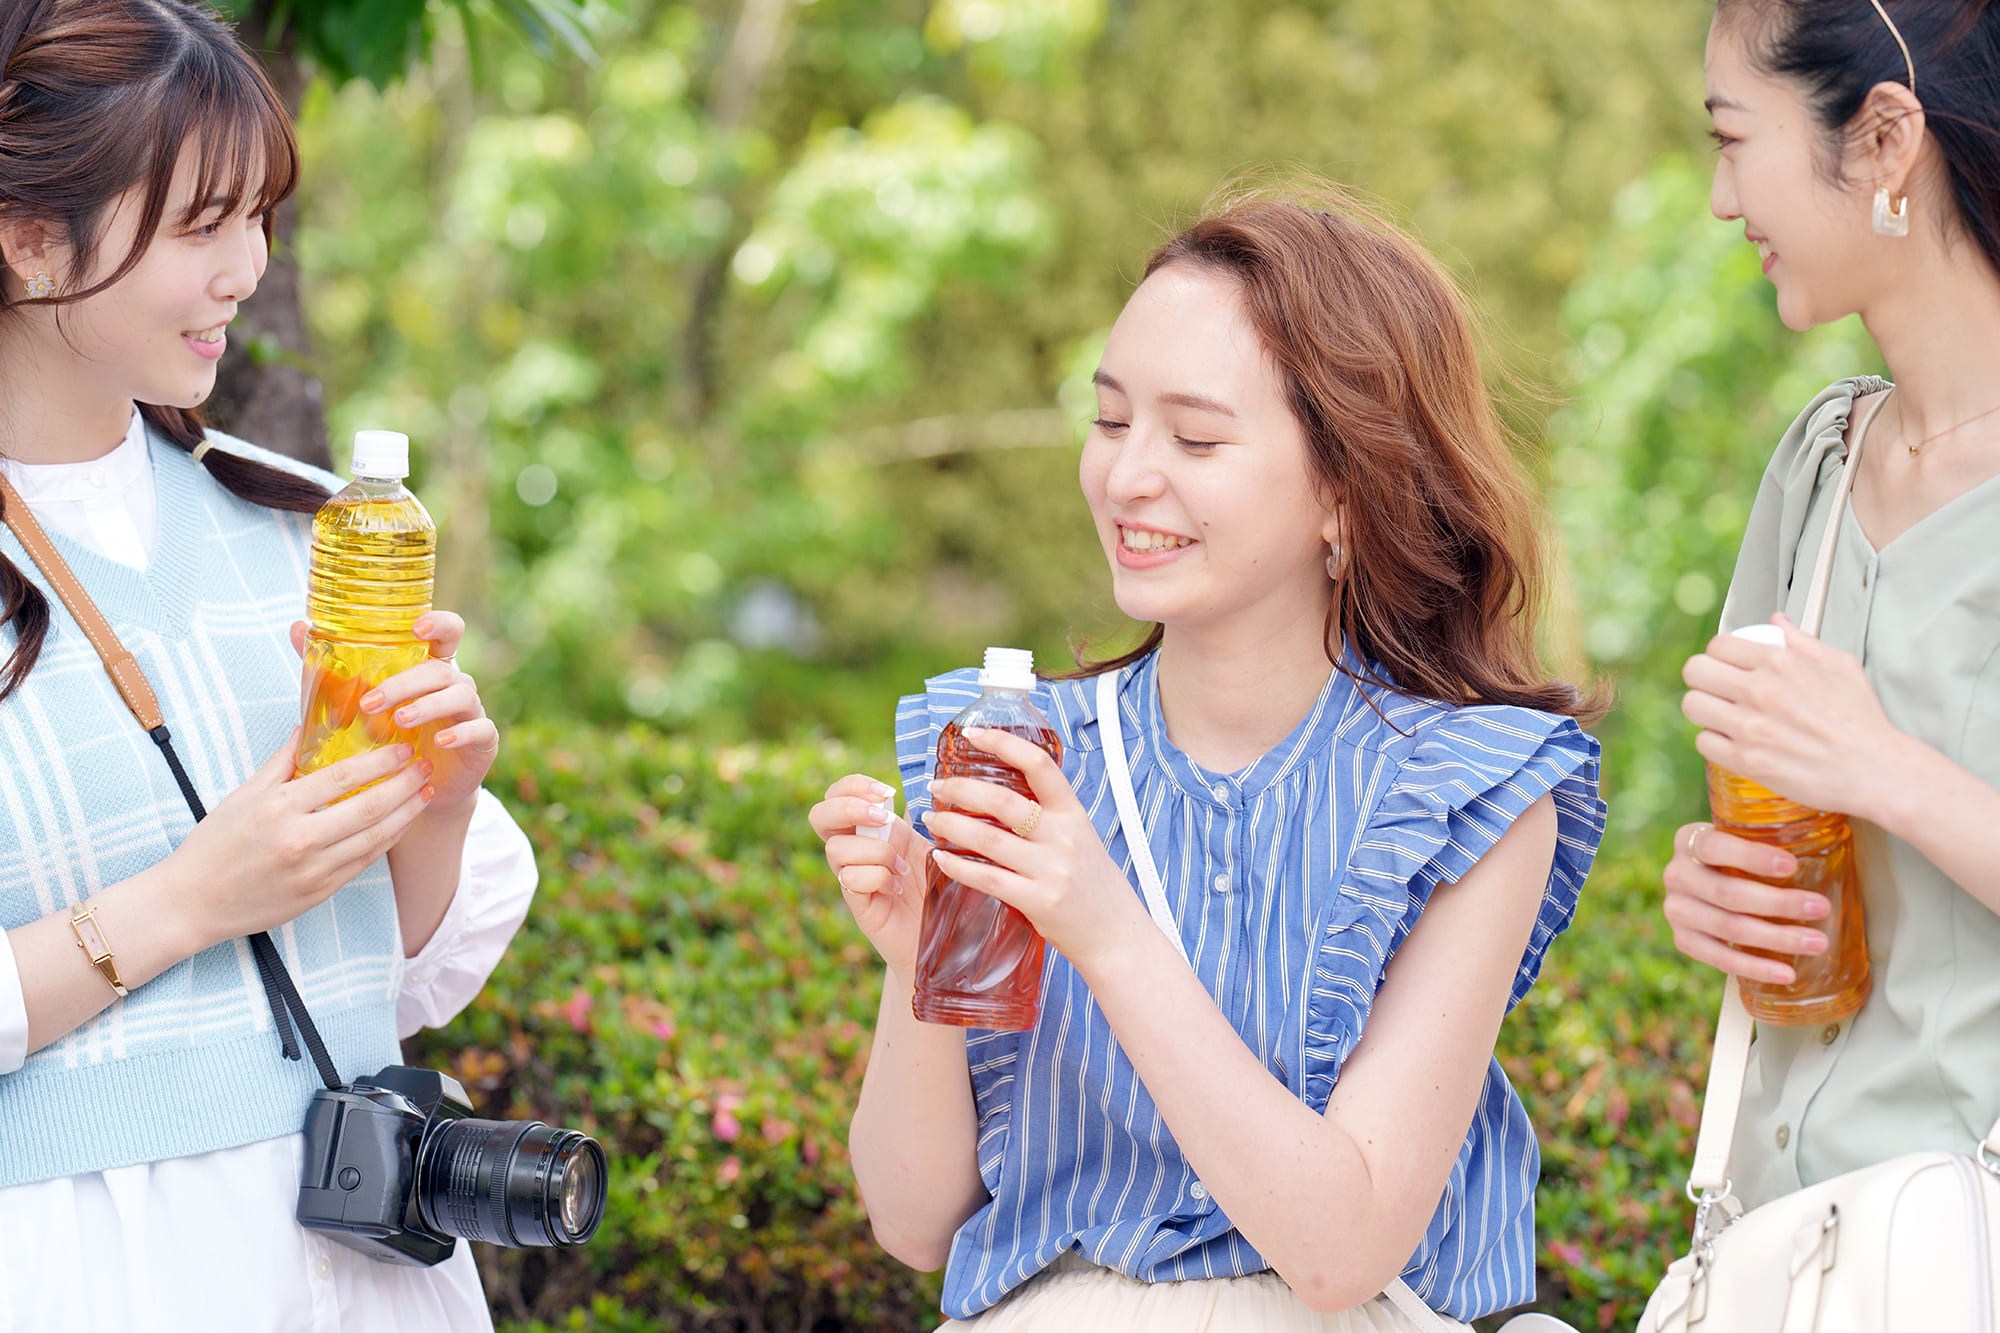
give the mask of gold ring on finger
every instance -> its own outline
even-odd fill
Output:
[[[1039,802],[1030,801],[1031,809],[1027,816],[1019,823],[1013,826],[1011,830],[1016,836],[1025,839],[1029,837],[1040,822],[1043,812],[1043,808]]]
[[[1698,823],[1690,828],[1686,844],[1686,850],[1689,858],[1699,865],[1706,867],[1707,863],[1700,858],[1696,849],[1696,841],[1701,833],[1713,827],[1712,823]]]

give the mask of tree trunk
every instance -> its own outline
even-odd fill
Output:
[[[312,361],[293,246],[295,206],[280,208],[269,266],[254,296],[243,305],[231,335],[235,353],[221,361],[215,390],[206,405],[207,418],[218,428],[280,453],[331,470],[332,464],[322,404],[323,386],[310,369]],[[288,32],[274,33],[273,0],[256,0],[237,26],[240,38],[260,57],[289,114],[296,117],[307,80]]]

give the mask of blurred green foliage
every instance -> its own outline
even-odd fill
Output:
[[[487,77],[476,86],[449,7],[435,7],[432,63],[390,90],[314,88],[300,118],[307,163],[298,243],[336,441],[362,423],[408,428],[420,445],[419,488],[445,528],[441,599],[474,615],[491,703],[504,716],[637,717],[720,736],[879,729],[896,689],[1002,641],[1063,661],[1067,639],[1121,630],[1074,478],[1076,425],[1097,347],[1148,251],[1232,173],[1280,162],[1313,169],[1380,194],[1469,278],[1502,328],[1497,361],[1545,386],[1559,375],[1558,299],[1580,270],[1615,190],[1698,126],[1693,65],[1707,5],[1567,0],[1529,12],[1496,0],[1212,5],[1198,0],[750,0],[730,5],[640,1],[592,20],[601,59],[588,68],[489,40]],[[1540,415],[1531,402],[1513,413],[1531,435]]]
[[[408,1057],[453,1070],[487,1116],[542,1119],[599,1136],[613,1165],[605,1222],[591,1244],[571,1251],[481,1249],[480,1262],[496,1316],[516,1327],[647,1331],[670,1328],[926,1327],[937,1323],[935,1282],[887,1259],[874,1244],[847,1163],[845,1135],[867,1053],[879,980],[800,814],[833,776],[864,761],[844,745],[702,747],[646,729],[574,731],[538,726],[514,736],[489,786],[506,800],[533,841],[543,881],[530,918],[485,990],[451,1026],[413,1041]]]
[[[339,83],[360,78],[380,89],[403,76],[427,51],[434,40],[441,7],[424,0],[216,0],[216,8],[234,20],[250,20],[256,29],[277,36],[284,49],[306,57],[319,72]],[[590,0],[449,0],[461,32],[475,34],[500,19],[546,56],[560,52],[588,59],[593,53],[588,34]]]
[[[892,698],[991,643],[1018,643],[1059,664],[1071,637],[1121,632],[1074,479],[1075,441],[1098,348],[1148,250],[1234,172],[1298,164],[1379,194],[1463,275],[1494,322],[1493,365],[1531,389],[1506,407],[1548,489],[1563,556],[1549,648],[1566,670],[1602,673],[1619,698],[1601,730],[1613,827],[1575,925],[1504,1032],[1502,1056],[1543,1136],[1542,1304],[1585,1328],[1626,1327],[1688,1226],[1681,1190],[1706,1060],[1715,981],[1674,953],[1656,906],[1670,828],[1702,810],[1698,761],[1678,709],[1680,664],[1712,631],[1759,471],[1788,419],[1824,382],[1875,364],[1853,325],[1788,335],[1739,230],[1709,219],[1695,145],[1704,0],[1401,1],[747,0],[735,5],[635,3],[593,14],[596,65],[551,64],[526,43],[490,42],[479,83],[450,5],[432,6],[433,62],[388,90],[318,85],[306,100],[300,254],[337,437],[362,424],[408,428],[420,443],[419,488],[444,526],[440,602],[469,611],[480,631],[464,654],[511,733],[499,785],[535,839],[545,883],[531,923],[475,1008],[425,1047],[499,1107],[596,1129],[619,1163],[606,1232],[578,1254],[483,1254],[496,1311],[526,1327],[927,1327],[937,1290],[874,1249],[842,1148],[874,1004],[875,962],[836,907],[802,814],[829,778],[852,767],[884,774]]]

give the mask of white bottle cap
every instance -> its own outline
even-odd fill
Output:
[[[1772,623],[1760,623],[1743,626],[1731,632],[1733,637],[1740,637],[1752,642],[1781,648],[1787,646],[1783,628]]]
[[[888,822],[881,825],[862,824],[856,831],[859,835],[889,842],[895,821],[894,798],[892,797],[878,803],[871,803],[869,808],[874,811],[878,811],[887,816]]]
[[[390,479],[403,479],[409,475],[409,438],[405,433],[383,430],[360,430],[355,433],[350,472],[359,477]]]
[[[981,688],[998,688],[1031,692],[1036,683],[1033,668],[1033,656],[1032,651],[999,647],[988,647],[985,652],[984,665],[979,677]]]

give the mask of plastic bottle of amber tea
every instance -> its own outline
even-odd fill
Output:
[[[417,741],[415,732],[395,727],[391,711],[362,714],[359,701],[383,681],[429,657],[429,644],[415,635],[412,623],[431,608],[436,554],[436,527],[421,503],[403,484],[409,472],[409,439],[396,431],[363,430],[355,435],[350,484],[324,504],[313,520],[302,707],[303,729],[296,772],[299,776],[383,744]]]
[[[929,865],[912,1006],[918,1020],[987,1029],[1026,1030],[1038,1017],[1044,948],[1039,932],[1017,910],[946,875],[933,859]],[[968,728],[987,727],[1011,732],[1034,743],[1060,762],[1062,744],[1046,718],[1029,699],[1035,683],[1031,651],[988,647],[980,679],[982,695],[952,720],[940,734],[934,778],[971,777],[999,783],[1032,800],[1034,796],[1021,772],[968,743],[961,734]],[[985,860],[957,847],[941,843],[958,855]]]

